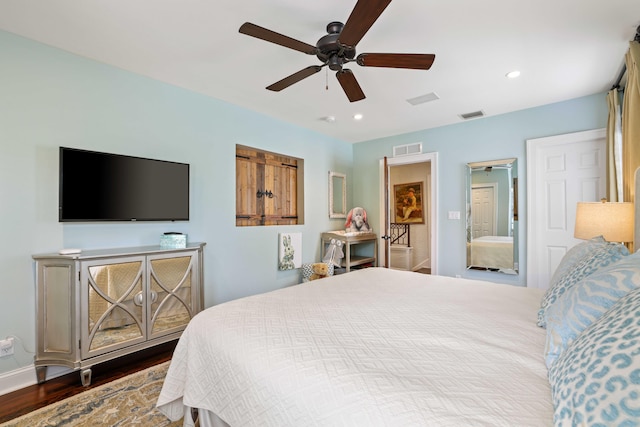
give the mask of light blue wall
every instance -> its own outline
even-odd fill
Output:
[[[526,233],[526,174],[525,139],[605,127],[606,103],[603,94],[499,116],[352,145],[216,100],[0,32],[0,223],[4,226],[0,253],[0,338],[13,334],[32,352],[35,346],[35,299],[32,255],[66,247],[99,248],[157,244],[160,234],[168,230],[188,233],[190,241],[207,241],[205,252],[205,305],[209,305],[298,283],[298,273],[277,271],[277,235],[281,232],[303,232],[303,261],[319,260],[319,235],[324,230],[342,228],[343,220],[328,220],[327,171],[332,170],[348,174],[348,208],[359,204],[367,209],[374,229],[378,223],[378,160],[391,154],[393,145],[422,141],[425,152],[439,151],[439,244],[440,274],[468,274],[464,269],[464,221],[445,220],[447,210],[464,211],[464,166],[467,162],[512,157],[519,158],[520,196],[520,236]],[[183,223],[60,224],[57,220],[58,149],[60,145],[191,163],[191,221]],[[289,227],[235,227],[235,144],[242,144],[305,159],[305,225]],[[18,341],[15,358],[0,358],[0,374],[31,364],[32,358]],[[520,241],[522,274],[510,282],[523,285],[526,269],[526,238]],[[479,276],[506,282],[505,276]]]
[[[352,182],[352,145],[213,99],[57,50],[4,32],[0,33],[0,222],[3,228],[0,249],[0,338],[15,334],[30,352],[35,349],[35,293],[32,254],[57,251],[63,247],[102,248],[159,244],[159,235],[166,231],[188,232],[189,240],[208,242],[205,251],[205,302],[207,306],[244,296],[292,285],[299,282],[299,271],[277,271],[278,232],[303,232],[303,262],[320,260],[320,232],[343,227],[344,220],[328,220],[328,170],[347,173],[349,186]],[[65,146],[189,163],[191,167],[191,221],[179,223],[60,224],[57,219],[58,187],[58,146]],[[305,224],[299,226],[235,227],[235,144],[241,144],[305,159]],[[14,358],[0,358],[0,373],[32,364],[32,355],[24,351],[18,341]]]
[[[367,211],[375,227],[379,222],[379,160],[385,156],[392,157],[392,146],[423,142],[423,152],[438,152],[438,201],[437,208],[439,220],[438,233],[438,273],[442,275],[479,278],[524,286],[526,275],[526,212],[527,208],[526,193],[526,140],[605,127],[608,114],[605,93],[572,100],[458,124],[359,143],[354,146],[354,174],[357,178],[354,183],[354,204],[363,206]],[[465,270],[466,242],[464,214],[465,210],[465,164],[470,162],[509,158],[518,158],[519,196],[519,219],[518,223],[520,276],[511,276],[495,273]],[[461,211],[462,220],[447,220],[447,211]],[[428,114],[429,104],[425,104],[425,114]]]

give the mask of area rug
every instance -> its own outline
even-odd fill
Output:
[[[86,391],[71,397],[47,406],[0,425],[0,427],[57,427],[61,426],[78,427],[126,426],[155,427],[175,427],[182,426],[182,420],[172,423],[160,412],[155,407],[170,361],[158,365]]]

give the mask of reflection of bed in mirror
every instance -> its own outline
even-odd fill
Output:
[[[470,244],[470,267],[480,267],[488,269],[509,270],[513,269],[514,265],[513,254],[513,236],[482,236],[472,240]]]

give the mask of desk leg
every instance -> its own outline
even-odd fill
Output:
[[[351,246],[348,242],[344,242],[344,244],[346,251],[346,260],[345,258],[346,271],[347,273],[350,272],[350,261],[351,257],[350,250]]]
[[[378,265],[378,244],[377,237],[374,241],[374,254],[373,252],[374,264],[373,262],[374,267],[377,267]]]

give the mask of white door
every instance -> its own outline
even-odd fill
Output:
[[[495,184],[474,184],[472,187],[472,237],[475,238],[485,236],[495,236],[497,220],[495,198],[496,191]]]
[[[581,241],[573,237],[574,231],[576,206],[579,201],[594,202],[606,196],[606,150],[605,129],[594,130],[531,140],[527,140],[527,167],[529,174],[527,189],[528,222],[527,233],[527,287],[547,288],[550,279],[562,258],[569,248]]]

